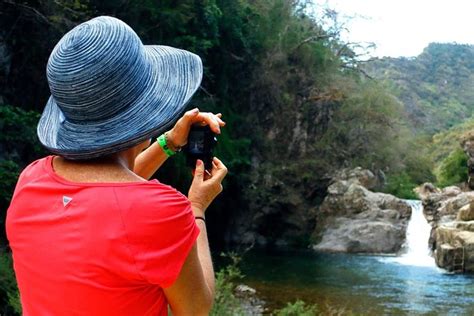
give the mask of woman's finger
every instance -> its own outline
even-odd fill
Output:
[[[220,125],[215,115],[211,113],[205,113],[204,120],[210,127],[213,132],[219,134],[220,134]]]
[[[196,162],[196,165],[193,176],[193,182],[197,181],[199,183],[203,181],[205,177],[205,170],[203,161],[198,159]]]
[[[218,181],[222,181],[226,175],[228,170],[227,171],[227,167],[216,157],[214,157],[213,160],[213,167],[212,172],[213,178],[214,178]]]
[[[199,114],[199,110],[198,108],[194,108],[194,109],[188,111],[183,115],[183,119],[189,124],[194,118],[195,117]]]
[[[212,166],[211,173],[213,177],[216,173],[218,169],[218,168],[214,161],[212,161]]]
[[[209,112],[200,112],[199,114],[194,117],[192,123],[197,123],[203,126],[209,125],[211,129],[214,133],[220,134],[220,127],[225,125],[225,122],[220,119],[219,116]]]
[[[204,179],[205,181],[211,179],[213,177],[212,173],[207,170],[204,170]]]
[[[216,114],[217,121],[218,121],[220,126],[224,126],[227,124],[217,115]]]

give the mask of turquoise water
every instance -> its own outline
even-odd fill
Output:
[[[317,303],[323,311],[334,309],[365,315],[474,315],[474,276],[448,274],[439,268],[402,265],[392,261],[386,257],[349,255],[345,254],[320,254],[312,252],[275,252],[256,251],[245,254],[241,266],[243,272],[246,276],[244,282],[257,290],[257,295],[266,301],[270,310],[284,306],[286,302],[301,299],[309,303]]]

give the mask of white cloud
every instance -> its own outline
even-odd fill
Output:
[[[453,42],[474,44],[474,1],[464,0],[378,0],[315,0],[316,5],[326,4],[344,16],[356,16],[348,22],[349,33],[342,36],[346,40],[352,42],[375,42],[378,47],[372,55],[377,56],[414,56],[420,54],[424,48],[431,42]]]

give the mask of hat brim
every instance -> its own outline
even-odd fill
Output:
[[[150,64],[147,85],[140,97],[124,111],[104,121],[90,122],[86,124],[73,122],[67,120],[51,95],[41,117],[37,129],[38,136],[42,144],[53,153],[57,154],[69,159],[88,159],[100,157],[117,152],[133,146],[165,131],[177,120],[189,101],[200,85],[202,78],[203,71],[201,59],[196,55],[187,51],[167,46],[155,45],[145,45],[145,55]]]

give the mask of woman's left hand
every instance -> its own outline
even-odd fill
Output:
[[[187,142],[190,129],[193,124],[209,125],[212,131],[217,134],[220,134],[220,128],[225,126],[225,122],[221,119],[222,115],[219,113],[215,114],[208,112],[200,112],[198,108],[188,111],[179,119],[175,125],[171,130],[167,132],[167,138],[171,146],[176,148],[183,147]]]

